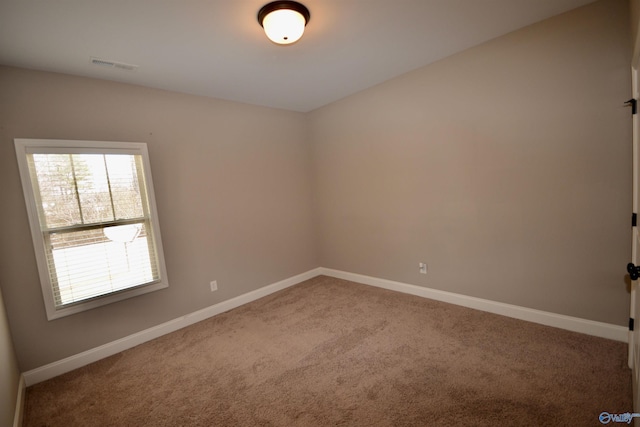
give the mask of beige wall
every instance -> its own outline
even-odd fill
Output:
[[[631,111],[622,105],[630,96],[629,3],[604,0],[504,36],[310,113],[316,172],[315,194],[318,211],[320,263],[324,266],[592,320],[626,325],[629,300],[624,275],[630,252],[631,178]],[[418,274],[418,262],[428,262],[428,275]]]
[[[3,205],[0,216],[3,237],[0,241],[0,276],[20,367],[25,371],[112,341],[316,267],[311,209],[310,149],[307,124],[302,114],[77,77],[0,67],[0,176]],[[149,149],[170,288],[56,320],[46,320],[12,138],[34,138],[112,140],[146,142]],[[209,289],[209,281],[218,280],[219,291],[212,293]]]
[[[18,395],[17,396],[20,374],[9,327],[7,320],[6,313],[1,291],[0,292],[0,426],[9,426],[13,425],[15,411]]]

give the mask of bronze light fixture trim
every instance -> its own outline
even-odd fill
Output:
[[[299,40],[303,33],[306,26],[310,19],[310,12],[305,6],[295,1],[280,0],[271,2],[263,6],[259,11],[257,17],[259,23],[263,27],[268,38],[275,43],[284,45],[294,43]]]

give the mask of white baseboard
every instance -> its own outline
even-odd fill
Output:
[[[24,406],[24,401],[26,389],[26,385],[24,375],[21,375],[19,380],[18,387],[14,417],[13,427],[22,427],[23,422]]]
[[[625,327],[552,313],[423,287],[320,267],[306,272],[189,314],[92,349],[23,373],[22,388],[27,387],[84,366],[211,317],[238,307],[317,276],[324,275],[440,301],[550,326],[627,343],[629,330]]]
[[[236,297],[169,321],[109,343],[23,373],[26,386],[30,386],[89,364],[131,348],[211,317],[238,307],[273,293],[284,289],[320,275],[320,267]]]
[[[624,342],[628,342],[628,328],[621,326],[552,313],[494,301],[438,290],[357,274],[325,268],[321,268],[321,274],[329,276],[422,297],[488,312],[545,325],[590,335]]]

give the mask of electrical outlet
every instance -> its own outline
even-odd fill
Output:
[[[419,265],[419,272],[422,274],[427,274],[427,265],[426,263],[420,262]]]
[[[215,280],[213,281],[211,281],[210,284],[211,292],[217,291],[218,290],[217,281]]]

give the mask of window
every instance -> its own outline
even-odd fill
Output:
[[[46,309],[49,320],[167,287],[167,280],[146,143],[15,139],[15,145]]]

